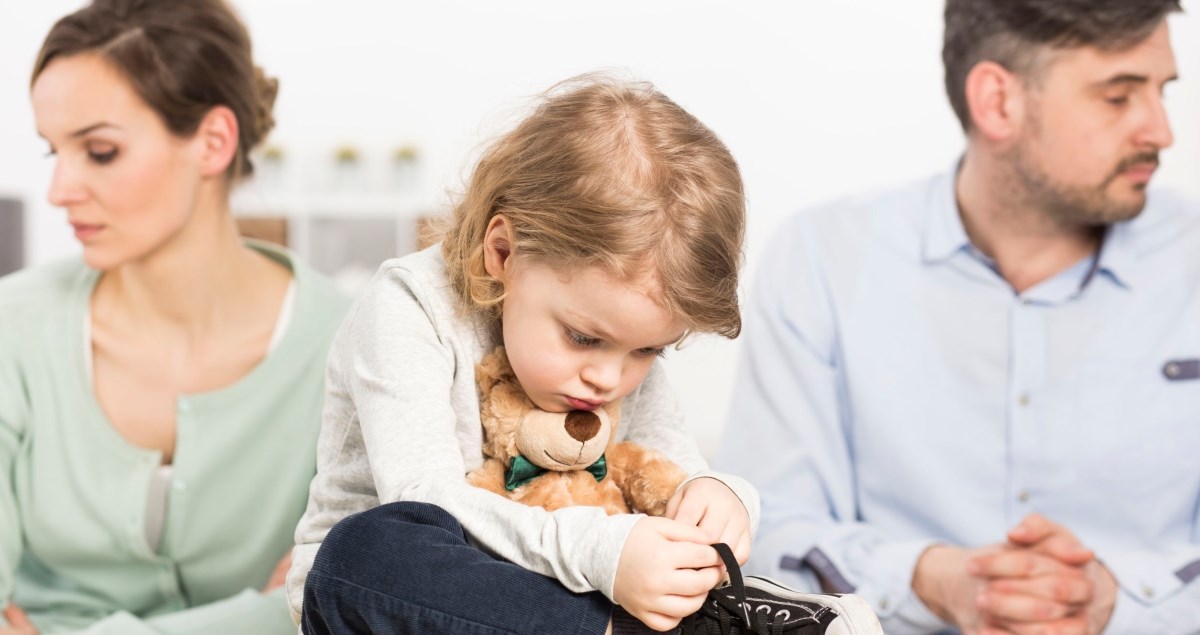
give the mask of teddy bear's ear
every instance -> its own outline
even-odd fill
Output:
[[[476,367],[476,378],[479,388],[482,422],[485,432],[483,451],[486,455],[503,459],[511,458],[518,454],[516,447],[516,433],[525,412],[534,408],[518,382],[509,363],[503,347],[497,347],[493,352],[484,357]]]
[[[476,365],[475,374],[481,397],[486,398],[498,383],[517,383],[503,346],[499,346],[488,354]]]
[[[536,408],[514,379],[512,383],[506,382],[498,384],[488,397],[488,406],[483,423],[487,433],[483,449],[486,455],[502,458],[516,457],[519,453],[516,446],[517,432],[525,413]]]

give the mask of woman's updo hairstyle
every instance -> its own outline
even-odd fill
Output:
[[[94,0],[90,5],[59,20],[46,37],[33,70],[31,84],[54,59],[84,53],[98,53],[125,76],[142,100],[155,111],[173,134],[184,137],[194,134],[205,115],[215,106],[229,107],[238,121],[238,150],[227,174],[233,181],[252,175],[253,167],[247,153],[265,138],[275,124],[272,112],[279,82],[267,76],[253,63],[252,48],[247,30],[233,10],[222,0]]]

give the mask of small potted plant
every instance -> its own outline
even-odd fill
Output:
[[[362,185],[361,155],[358,148],[350,144],[342,144],[336,148],[334,153],[335,167],[335,189],[342,190],[360,189]]]
[[[416,146],[409,144],[399,146],[393,151],[391,164],[392,172],[392,185],[396,190],[404,192],[411,191],[417,187],[419,150]]]
[[[269,144],[262,148],[257,154],[254,166],[254,178],[270,189],[279,189],[283,183],[285,153],[281,146],[274,144]]]

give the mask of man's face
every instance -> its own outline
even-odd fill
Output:
[[[1166,20],[1149,37],[1130,49],[1108,52],[1090,46],[1053,52],[1030,91],[1020,137],[1010,153],[1018,179],[1028,195],[1030,203],[1064,225],[1097,226],[1130,219],[1140,214],[1146,202],[1146,187],[1158,164],[1159,151],[1170,146],[1173,140],[1163,102],[1163,86],[1176,77],[1176,67]]]

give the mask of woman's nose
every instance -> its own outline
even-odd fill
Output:
[[[73,169],[63,159],[59,158],[55,160],[55,166],[47,196],[48,202],[57,207],[67,207],[80,201],[84,198],[83,189]]]

